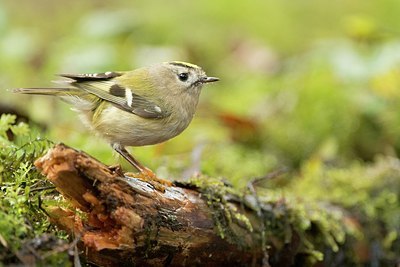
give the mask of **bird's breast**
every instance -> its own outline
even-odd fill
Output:
[[[102,111],[93,123],[93,129],[111,143],[118,143],[124,146],[140,146],[156,144],[166,141],[176,136],[186,129],[192,119],[194,114],[186,110],[173,113],[173,114],[161,119],[146,119],[129,112],[123,111],[111,105]]]

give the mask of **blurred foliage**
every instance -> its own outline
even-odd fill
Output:
[[[290,178],[284,181],[285,197],[302,196],[301,190],[305,190],[310,198],[304,201],[338,201],[338,205],[351,209],[372,220],[360,222],[373,228],[375,224],[387,226],[383,251],[393,251],[388,245],[399,241],[399,230],[389,221],[399,222],[399,218],[385,206],[386,201],[392,200],[398,204],[399,194],[390,175],[374,175],[369,172],[396,160],[400,151],[400,56],[398,52],[400,48],[400,2],[395,0],[371,1],[321,1],[313,0],[289,1],[268,1],[256,0],[241,2],[207,0],[199,2],[177,1],[173,2],[137,0],[95,1],[5,0],[0,3],[0,85],[3,91],[2,103],[12,104],[25,112],[32,121],[47,125],[46,138],[84,150],[108,164],[115,164],[116,160],[107,144],[87,131],[67,105],[57,100],[44,97],[17,96],[5,91],[7,88],[49,86],[56,73],[94,72],[130,69],[160,61],[181,60],[201,65],[209,75],[220,77],[221,81],[203,90],[197,114],[189,128],[177,138],[159,145],[134,149],[134,155],[161,176],[182,179],[200,173],[214,177],[224,177],[237,188],[244,188],[252,178],[265,176],[269,172],[284,167],[291,170]],[[383,222],[378,222],[380,209],[385,209]],[[366,240],[364,243],[375,244],[376,240]],[[121,159],[124,169],[131,168]],[[276,193],[283,190],[275,187],[271,190]],[[352,191],[352,182],[359,183]]]

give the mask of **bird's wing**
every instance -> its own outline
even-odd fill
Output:
[[[120,76],[123,75],[123,72],[106,72],[104,73],[100,73],[80,74],[59,74],[59,76],[71,79],[75,81],[76,82],[95,81],[109,80]]]
[[[134,89],[119,84],[114,78],[121,76],[124,73],[118,72],[105,72],[107,73],[84,74],[62,74],[60,76],[72,79],[71,85],[75,86],[104,100],[111,103],[121,109],[132,113],[144,118],[157,119],[166,117],[170,114],[161,107],[152,101],[135,93]]]

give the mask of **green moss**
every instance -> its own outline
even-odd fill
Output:
[[[375,166],[370,181],[361,182],[355,178],[354,183],[348,182],[352,176],[363,177],[364,169],[360,174],[360,169],[348,170],[328,169],[323,174],[308,170],[303,173],[303,178],[298,177],[281,191],[276,189],[259,189],[256,196],[249,191],[239,192],[218,179],[202,176],[192,179],[190,183],[199,189],[211,209],[216,229],[221,237],[244,248],[249,248],[250,243],[246,243],[244,236],[253,232],[258,239],[252,242],[261,242],[264,248],[273,247],[278,251],[293,250],[293,261],[300,266],[308,266],[320,261],[344,262],[357,265],[362,263],[354,249],[359,242],[367,242],[368,246],[374,240],[381,240],[381,245],[388,257],[398,248],[398,210],[399,205],[396,193],[398,186],[396,174],[385,167],[391,166],[380,163]],[[243,211],[251,209],[253,214],[257,214],[262,225],[251,225],[257,220],[250,220]],[[392,189],[378,190],[380,186],[389,187],[387,178],[378,183],[378,179],[384,174],[392,176]],[[343,181],[347,181],[347,198],[343,195],[337,196],[337,191],[344,186]],[[239,210],[231,203],[236,203],[245,208]],[[334,185],[324,187],[319,183],[333,183]],[[347,254],[345,259],[339,259],[341,254]],[[356,186],[359,190],[353,191]],[[352,192],[353,196],[349,198]]]
[[[328,210],[323,206],[303,202],[295,199],[285,198],[272,194],[268,197],[263,197],[252,194],[249,190],[241,193],[217,179],[208,177],[200,176],[191,180],[191,183],[198,187],[211,209],[216,228],[221,238],[225,238],[229,241],[238,245],[244,248],[249,248],[250,243],[246,243],[245,236],[255,231],[253,242],[259,242],[265,250],[271,246],[278,250],[286,250],[294,241],[295,235],[300,237],[298,248],[296,248],[295,254],[301,255],[306,258],[307,262],[314,263],[323,259],[323,253],[325,248],[329,248],[333,251],[338,251],[341,244],[343,244],[345,235],[345,228],[341,226],[341,215]],[[259,222],[254,227],[249,218],[244,214],[245,209],[250,215],[249,208],[253,214],[258,214],[258,220],[253,220],[252,223]],[[238,210],[231,202],[241,205],[245,205],[244,210]],[[262,226],[258,225],[261,220]]]
[[[39,139],[26,123],[16,123],[16,116],[3,114],[0,119],[0,174],[1,172],[0,184],[0,262],[6,263],[19,263],[18,255],[23,258],[26,248],[34,238],[38,238],[51,230],[52,234],[62,238],[66,236],[60,232],[54,232],[46,217],[40,206],[45,199],[52,193],[51,185],[38,173],[33,165],[34,160],[48,149],[50,142],[46,140]],[[51,254],[49,252],[48,257],[44,257],[43,264],[48,264],[57,262],[60,257],[65,259],[65,255]],[[34,248],[37,254],[41,255],[40,246]]]
[[[395,260],[395,252],[400,250],[400,240],[399,236],[400,230],[400,167],[398,158],[382,157],[372,164],[367,165],[355,164],[348,168],[329,168],[316,159],[304,164],[302,174],[286,190],[306,202],[315,203],[325,207],[330,214],[341,217],[342,225],[330,224],[329,216],[323,226],[327,224],[332,232],[340,228],[345,229],[345,234],[335,235],[340,237],[340,241],[345,240],[348,245],[357,242],[364,245],[371,253],[379,247],[380,253],[375,260],[385,265],[389,264],[390,260]],[[354,263],[362,262],[353,248],[353,257]]]
[[[323,260],[323,255],[325,248],[337,252],[345,240],[346,227],[341,225],[342,215],[329,209],[322,205],[304,202],[297,198],[284,198],[275,192],[270,194],[261,192],[256,195],[249,190],[245,190],[241,193],[230,186],[225,184],[219,179],[201,176],[192,179],[190,183],[199,189],[211,209],[216,228],[221,238],[225,238],[230,242],[248,249],[253,245],[262,246],[266,252],[268,247],[272,247],[276,250],[283,251],[297,242],[295,238],[299,238],[299,244],[293,248],[293,258],[305,260],[310,263],[314,263]],[[246,235],[254,233],[252,243],[248,243]],[[258,218],[251,220],[248,216],[257,214]],[[239,211],[237,207],[244,207]]]
[[[240,200],[241,196],[234,188],[223,183],[222,179],[218,179],[204,176],[200,176],[191,179],[190,183],[198,188],[202,195],[206,200],[207,205],[212,209],[212,216],[220,237],[240,246],[245,248],[249,246],[243,238],[245,234],[243,231],[251,233],[253,228],[248,217],[241,212],[233,205],[229,202],[234,199]]]

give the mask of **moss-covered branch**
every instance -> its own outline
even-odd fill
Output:
[[[206,177],[198,177],[187,183],[165,188],[165,192],[158,191],[150,184],[135,178],[125,176],[118,170],[111,169],[86,154],[58,144],[42,158],[36,161],[36,165],[42,172],[74,206],[68,209],[49,206],[48,212],[53,223],[66,230],[71,234],[80,237],[80,248],[85,252],[82,256],[96,265],[109,266],[120,264],[191,266],[201,263],[216,266],[223,264],[231,264],[247,266],[254,264],[258,266],[269,264],[276,266],[288,266],[299,263],[313,263],[322,259],[322,250],[338,251],[340,244],[344,242],[345,228],[340,226],[342,218],[329,209],[322,209],[316,205],[307,207],[299,203],[296,207],[286,202],[284,198],[274,201],[260,200],[256,194],[249,192],[240,194],[219,180]],[[75,208],[80,210],[79,214],[75,212]]]

